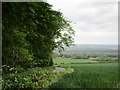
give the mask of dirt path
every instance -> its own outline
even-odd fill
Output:
[[[57,67],[56,68],[54,71],[55,72],[65,71],[65,68]]]

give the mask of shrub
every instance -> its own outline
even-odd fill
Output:
[[[48,58],[46,59],[36,59],[35,62],[35,67],[39,67],[52,66],[53,64],[53,59],[52,58]]]
[[[2,68],[2,72],[3,76],[4,74],[8,74],[12,73],[10,74],[15,73],[19,73],[24,71],[25,69],[19,66],[15,67],[11,67],[6,65],[3,65]]]
[[[50,67],[46,68],[36,68],[30,69],[21,73],[15,73],[17,74],[13,73],[8,75],[4,75],[3,78],[3,86],[2,84],[3,89],[10,88],[46,88],[51,84],[55,82],[61,77],[65,74],[73,72],[73,69],[71,68],[66,68],[66,70],[64,71],[57,72],[53,72],[54,67]]]

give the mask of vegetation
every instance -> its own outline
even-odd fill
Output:
[[[65,74],[73,72],[73,69],[71,68],[67,68],[65,69],[67,70],[58,72],[54,72],[52,71],[56,68],[52,67],[48,67],[44,68],[36,68],[30,69],[26,71],[19,73],[13,73],[9,75],[4,75],[3,78],[3,84],[2,86],[3,90],[6,90],[8,88],[14,89],[15,88],[46,88],[51,84],[55,82],[61,78],[59,77],[61,77]]]
[[[2,11],[3,16],[2,20],[3,26],[3,51],[2,53],[3,65],[7,67],[3,68],[3,74],[5,74],[7,73],[9,69],[7,68],[8,66],[10,68],[18,68],[20,67],[25,69],[37,67],[42,67],[49,66],[53,65],[52,56],[53,51],[56,47],[57,48],[61,49],[63,45],[67,45],[67,46],[71,45],[73,41],[72,34],[74,34],[74,32],[72,28],[70,26],[70,22],[66,20],[63,16],[61,12],[53,10],[52,11],[52,6],[45,2],[20,2],[22,3],[17,2],[13,2],[7,3],[9,2],[4,2],[2,6],[3,12]]]
[[[62,64],[58,66],[71,66],[73,69],[74,67],[74,71],[73,73],[64,75],[58,82],[54,83],[48,87],[53,88],[118,88],[118,64],[116,63],[103,63],[99,64],[64,64],[62,65]]]
[[[91,48],[90,49],[91,45],[85,45],[89,48],[85,48],[83,44],[83,49],[80,49],[79,45],[74,47],[66,48],[66,46],[72,45],[74,32],[71,26],[70,27],[70,22],[66,20],[63,16],[61,12],[53,10],[51,5],[45,2],[20,2],[22,3],[14,2],[3,2],[2,9],[2,16],[2,20],[3,26],[2,24],[3,34],[2,61],[2,72],[3,76],[0,75],[0,79],[2,82],[2,89],[29,88],[117,88],[120,84],[117,80],[118,80],[118,54],[116,46],[113,45],[109,47],[105,45],[101,46],[101,45],[97,47],[96,45]],[[55,67],[64,67],[66,71],[55,72],[54,73]],[[63,53],[60,52],[65,49]]]
[[[0,76],[0,89],[2,89],[2,76]]]
[[[72,69],[67,69],[63,72],[58,73],[54,72],[53,73],[53,68],[48,67],[47,69],[41,68],[42,67],[52,66],[53,64],[52,55],[54,50],[56,49],[63,50],[63,45],[70,46],[73,42],[73,38],[74,32],[71,26],[70,27],[70,22],[65,19],[60,11],[56,11],[52,9],[52,5],[49,4],[45,2],[8,2],[3,2],[2,9],[2,17],[2,32],[3,39],[2,60],[2,70],[3,78],[2,76],[3,84],[3,89],[10,88],[44,88],[61,77],[63,75],[72,71]]]

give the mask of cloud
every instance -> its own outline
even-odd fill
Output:
[[[73,22],[71,24],[76,33],[75,34],[75,43],[81,43],[86,44],[84,43],[97,44],[117,44],[118,42],[118,5],[118,0],[100,0],[102,1],[94,0],[68,0],[70,1],[64,0],[52,0],[47,2],[51,3],[53,5],[53,9],[56,10],[60,10],[67,19]]]

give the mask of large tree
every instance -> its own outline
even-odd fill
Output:
[[[71,23],[65,19],[60,11],[56,11],[51,8],[52,6],[45,2],[19,2],[10,2],[8,3],[4,2],[2,6],[3,12],[3,16],[2,20],[3,24],[3,64],[5,65],[14,66],[19,65],[23,67],[25,66],[26,68],[36,66],[47,66],[52,65],[52,55],[53,51],[55,48],[59,48],[59,49],[63,48],[63,45],[67,45],[68,46],[72,44],[73,40],[72,36],[74,33],[74,32],[69,23]]]

